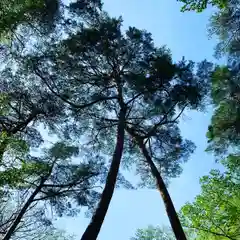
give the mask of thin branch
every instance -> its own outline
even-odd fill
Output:
[[[212,235],[220,236],[228,238],[232,240],[238,240],[236,238],[232,238],[232,237],[225,234],[223,234],[212,231],[211,230],[197,227],[188,227],[186,228],[194,229],[199,231],[203,231],[207,233],[214,234]]]
[[[143,94],[145,92],[141,92],[135,96],[126,103],[126,105],[130,104],[132,102]]]
[[[91,106],[99,102],[110,100],[117,99],[119,98],[117,96],[107,97],[103,97],[86,104],[80,105],[74,103],[70,101],[64,97],[60,94],[57,93],[50,85],[47,81],[45,77],[43,77],[39,70],[35,68],[34,71],[36,75],[42,79],[48,88],[54,95],[58,97],[63,101],[68,104],[72,107],[76,109],[83,109]]]
[[[171,108],[165,113],[163,118],[156,124],[152,127],[152,129],[148,132],[146,136],[144,136],[144,138],[148,138],[152,136],[159,126],[160,126],[167,123],[171,123],[173,121],[168,122],[166,121],[167,119],[168,114],[174,109],[177,104],[177,102],[174,104],[173,104]],[[175,119],[176,122],[176,120],[180,115]],[[182,111],[181,112],[182,114]]]

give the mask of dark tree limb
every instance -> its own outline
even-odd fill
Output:
[[[90,223],[82,236],[81,240],[96,240],[99,233],[102,225],[104,221],[105,217],[111,201],[115,187],[119,170],[121,159],[123,151],[124,141],[125,121],[126,109],[122,109],[120,112],[120,116],[119,121],[117,133],[117,140],[113,157],[107,177],[106,183],[103,191],[101,197],[100,201]]]

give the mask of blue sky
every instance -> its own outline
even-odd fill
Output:
[[[128,27],[129,25],[144,29],[152,33],[154,41],[157,46],[166,45],[172,50],[173,57],[177,60],[184,56],[189,60],[200,61],[204,59],[216,61],[212,56],[214,47],[216,43],[213,39],[209,40],[207,36],[207,27],[209,16],[212,14],[210,10],[200,14],[194,12],[190,13],[180,13],[181,4],[174,0],[104,0],[104,9],[108,11],[112,17],[122,15],[124,22],[124,28]],[[138,228],[143,228],[149,225],[169,225],[162,201],[158,192],[154,190],[139,190],[135,191],[123,190],[116,190],[110,206],[109,210],[98,239],[101,240],[126,240],[130,239]],[[212,156],[204,151],[207,143],[205,135],[211,116],[211,110],[209,107],[209,112],[201,113],[194,112],[188,113],[181,119],[181,128],[183,136],[193,141],[198,146],[195,152],[184,166],[184,171],[180,177],[172,180],[169,189],[172,199],[178,211],[186,201],[192,201],[196,195],[200,192],[199,177],[209,173],[210,169],[218,167]],[[78,240],[90,221],[82,215],[77,218],[64,218],[59,221],[57,225],[71,233],[76,234]],[[130,174],[130,180],[135,180],[134,175]]]

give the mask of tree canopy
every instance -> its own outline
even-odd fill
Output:
[[[194,202],[186,204],[181,210],[183,224],[197,235],[196,239],[234,239],[236,240],[240,238],[240,230],[239,226],[240,218],[239,220],[240,212],[240,195],[239,188],[240,186],[239,155],[231,155],[222,162],[226,168],[226,171],[222,173],[218,170],[212,170],[209,175],[201,178],[201,187],[202,189],[201,194],[196,197]]]
[[[207,135],[209,142],[208,150],[213,150],[218,156],[222,156],[227,153],[234,152],[239,150],[239,142],[240,138],[239,131],[240,114],[239,107],[239,86],[239,75],[238,66],[221,67],[217,67],[212,77],[212,97],[215,108],[214,115],[213,113],[211,124],[209,127]]]
[[[201,12],[207,8],[209,6],[214,6],[220,9],[222,9],[226,7],[228,3],[228,0],[177,0],[184,4],[181,9],[181,11],[190,11],[192,10],[197,12]]]
[[[31,0],[22,0],[18,1],[12,0],[3,0],[0,4],[0,34],[1,38],[13,37],[17,28],[20,26],[28,26],[41,25],[42,27],[49,28],[54,22],[60,10],[61,1],[55,0],[35,0],[37,1]]]
[[[24,239],[28,240],[37,239],[41,240],[42,239],[56,239],[67,240],[74,237],[67,234],[65,232],[54,227],[54,225],[49,216],[46,216],[45,211],[43,207],[31,207],[27,212],[21,222],[18,226],[11,239],[17,240]],[[4,236],[14,220],[14,219],[18,212],[24,202],[24,193],[15,193],[15,197],[6,192],[1,192],[1,198],[0,203],[1,201],[0,216],[0,230],[1,240],[3,236]],[[15,200],[18,199],[18,201]]]
[[[119,168],[124,146],[124,128],[128,129],[133,127],[141,139],[148,140],[151,146],[149,150],[161,173],[167,177],[178,176],[181,171],[180,162],[186,160],[194,148],[193,144],[189,141],[182,139],[177,124],[179,116],[187,108],[199,108],[207,90],[212,64],[204,61],[196,65],[191,61],[181,60],[175,63],[172,59],[170,50],[165,47],[155,47],[150,33],[131,27],[125,32],[121,32],[122,18],[110,18],[107,13],[96,11],[94,17],[83,19],[76,27],[76,32],[56,43],[49,45],[44,52],[26,54],[27,65],[35,84],[37,82],[49,92],[58,98],[68,107],[74,120],[72,136],[79,137],[79,133],[83,133],[89,138],[92,148],[98,152],[104,151],[105,155],[114,153],[105,188],[103,194],[108,191],[109,196],[101,198],[100,204],[106,204],[105,211],[110,202]],[[128,152],[128,165],[136,161],[138,171],[143,178],[151,179],[150,167],[143,161],[137,161],[133,159],[134,151],[131,151],[131,156]],[[106,142],[113,143],[117,131],[117,141],[115,147],[109,144],[110,149],[106,149]],[[100,217],[93,217],[93,222],[104,218],[106,212]],[[97,230],[91,230],[91,234],[100,230],[99,225]],[[125,149],[132,148],[131,143],[129,147],[125,144]],[[84,132],[79,131],[79,125]],[[103,199],[109,199],[104,203]],[[145,184],[149,181],[144,179]],[[142,158],[137,154],[137,158]],[[111,175],[111,185],[109,179]],[[132,136],[126,138],[131,139]]]
[[[168,228],[167,227],[163,228],[151,226],[146,227],[148,228],[142,229],[138,229],[136,232],[135,237],[132,237],[131,240],[174,240],[175,238],[172,231]]]
[[[198,63],[183,58],[179,60],[173,59],[171,52],[166,46],[156,46],[149,32],[133,27],[123,30],[123,17],[112,17],[102,9],[103,3],[99,0],[79,0],[66,2],[41,0],[35,1],[23,0],[18,3],[12,0],[0,2],[0,34],[7,42],[1,41],[0,128],[0,190],[3,194],[2,200],[5,204],[0,215],[0,229],[4,240],[23,237],[18,229],[24,228],[36,237],[40,229],[47,229],[42,238],[60,237],[61,233],[53,229],[53,217],[46,218],[49,207],[55,216],[76,216],[82,208],[91,212],[91,220],[80,240],[96,240],[100,231],[109,207],[115,188],[120,185],[132,189],[131,183],[127,181],[121,173],[121,167],[132,170],[134,166],[141,180],[139,186],[159,188],[173,232],[152,227],[137,231],[135,240],[160,239],[173,239],[173,233],[177,239],[186,240],[185,234],[166,186],[171,178],[180,176],[182,169],[182,164],[188,160],[195,148],[194,143],[183,138],[178,123],[185,110],[203,110],[209,102],[209,91],[215,108],[207,136],[209,140],[208,150],[213,152],[220,158],[228,156],[222,162],[226,169],[225,173],[213,169],[209,176],[204,176],[201,181],[202,192],[193,203],[186,204],[181,211],[184,227],[197,239],[237,239],[239,235],[239,154],[239,100],[238,17],[238,1],[180,1],[185,4],[182,10],[195,10],[199,12],[211,5],[220,8],[212,21],[212,31],[219,36],[221,53],[227,51],[229,58],[228,66],[216,66],[205,60]],[[51,143],[43,135],[43,128],[57,140]],[[21,199],[19,205],[13,204],[9,199],[16,199],[19,195]],[[34,229],[26,227],[30,221],[36,223]]]
[[[216,56],[219,57],[226,55],[228,56],[232,56],[233,59],[237,60],[239,55],[239,17],[238,19],[239,11],[239,1],[237,0],[229,0],[227,5],[225,8],[221,9],[215,13],[213,15],[210,19],[209,31],[210,35],[214,35],[213,36],[218,38],[218,43],[216,47]]]

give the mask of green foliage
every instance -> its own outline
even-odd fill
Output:
[[[0,162],[2,162],[4,155],[4,154],[10,156],[8,155],[13,155],[16,157],[22,157],[29,151],[29,147],[26,141],[10,135],[10,136],[4,131],[2,131],[0,137]]]
[[[217,160],[225,158],[221,161],[227,170],[223,173],[217,170],[212,170],[209,176],[205,176],[201,178],[202,193],[196,197],[194,202],[186,204],[181,211],[183,224],[196,234],[196,239],[240,239],[239,223],[240,203],[239,189],[240,185],[239,153],[240,133],[239,128],[240,124],[239,96],[240,92],[239,77],[239,0],[230,0],[215,13],[211,19],[210,34],[215,34],[220,39],[216,49],[216,57],[227,55],[229,61],[227,66],[217,66],[213,72],[211,78],[211,95],[214,106],[214,111],[207,134],[208,142],[208,146],[207,151],[213,151],[217,157]]]
[[[42,207],[38,205],[28,210],[11,239],[15,240],[19,240],[23,239],[27,240],[36,239],[63,240],[74,239],[74,236],[67,235],[65,231],[55,228],[50,218],[46,216]],[[10,195],[6,192],[1,192],[0,203],[0,237],[3,237],[6,232],[11,225],[14,220],[14,216],[25,201],[24,194],[20,193]],[[16,203],[16,197],[19,200]]]
[[[40,122],[64,141],[57,142],[51,149],[44,150],[42,155],[36,158],[27,153],[25,158],[14,159],[16,166],[9,166],[2,171],[2,185],[14,188],[29,189],[31,195],[36,189],[36,185],[41,187],[33,201],[48,203],[60,217],[64,214],[73,215],[77,213],[76,203],[91,209],[99,198],[99,193],[95,188],[96,184],[104,182],[106,177],[105,158],[112,156],[116,137],[116,132],[120,114],[123,109],[127,111],[125,126],[130,127],[144,140],[153,160],[163,177],[169,178],[178,176],[181,172],[181,164],[186,161],[194,149],[193,143],[182,138],[177,124],[182,113],[185,109],[200,109],[209,84],[209,73],[212,68],[212,64],[204,61],[199,64],[183,60],[174,63],[169,49],[165,47],[155,47],[150,33],[132,27],[122,32],[122,18],[112,18],[106,13],[101,11],[101,1],[78,1],[69,5],[63,17],[63,25],[59,24],[55,32],[51,33],[51,38],[45,41],[46,36],[29,41],[29,35],[20,29],[22,41],[28,46],[23,46],[23,51],[12,49],[13,63],[2,71],[3,84],[0,88],[1,92],[9,96],[9,109],[5,116],[0,120],[1,127],[9,136],[26,141],[30,149],[35,146],[39,146],[41,142],[41,135],[36,127]],[[126,166],[136,163],[138,172],[147,184],[151,181],[149,167],[139,154],[135,144],[128,135],[124,150],[127,157],[123,160]],[[21,24],[33,20],[30,15],[29,19],[14,19]],[[77,157],[80,151],[82,160],[74,163],[71,157]],[[81,142],[79,150],[72,142]],[[118,179],[126,183],[121,175]],[[110,182],[111,188],[115,184]],[[9,21],[10,26],[15,24]],[[23,9],[14,11],[24,11],[24,5]]]
[[[174,62],[171,56],[170,50],[165,47],[158,48],[154,46],[150,33],[131,26],[125,33],[121,31],[122,18],[110,18],[106,13],[102,13],[97,19],[91,19],[85,25],[80,24],[74,33],[58,43],[50,45],[48,49],[39,56],[29,54],[25,59],[29,70],[37,74],[36,82],[48,91],[52,92],[71,109],[72,117],[77,120],[71,126],[67,125],[66,132],[72,136],[78,138],[80,134],[85,134],[91,145],[92,149],[105,154],[112,154],[113,150],[114,136],[119,116],[118,114],[122,106],[118,95],[128,107],[127,120],[129,126],[133,126],[139,131],[146,133],[158,122],[162,122],[156,129],[152,142],[152,148],[156,154],[154,156],[163,174],[169,177],[174,177],[179,175],[181,171],[181,160],[185,161],[194,148],[192,142],[183,140],[177,127],[177,116],[186,108],[199,108],[205,96],[209,78],[209,71],[212,65],[205,61],[195,65],[194,62],[182,60],[178,62]],[[160,151],[155,151],[154,147],[159,149],[159,143],[162,147]],[[135,161],[129,153],[128,157],[132,159],[127,162]],[[139,171],[143,172],[140,165]]]
[[[7,94],[2,93],[1,95],[0,93],[0,116],[6,116],[7,112],[8,114],[9,108],[8,104],[9,102],[9,98]]]
[[[72,157],[78,153],[78,148],[58,141],[52,148],[45,150],[45,154],[41,157],[34,157],[28,154],[25,154],[24,158],[13,158],[12,162],[7,161],[4,159],[0,173],[0,189],[6,188],[11,192],[22,192],[23,190],[27,191],[29,196],[34,192],[41,182],[43,178],[45,179],[44,184],[40,186],[40,191],[34,199],[33,202],[41,202],[43,201],[51,206],[59,216],[66,214],[70,216],[76,215],[79,211],[78,206],[85,206],[92,210],[99,197],[99,194],[94,187],[96,182],[99,180],[99,175],[102,171],[103,163],[96,161],[87,161],[77,164],[72,163]],[[75,208],[71,207],[75,204]]]
[[[223,165],[227,168],[232,177],[232,178],[236,178],[237,181],[239,181],[240,177],[240,159],[238,154],[232,154],[227,157],[227,158],[222,160]]]
[[[4,111],[0,117],[0,130],[6,135],[4,138],[7,142],[7,138],[14,140],[24,140],[30,148],[39,146],[43,140],[41,135],[36,126],[40,122],[49,127],[54,124],[55,127],[63,121],[64,111],[63,112],[64,106],[59,104],[59,100],[55,98],[48,92],[41,91],[41,86],[35,86],[31,91],[25,87],[25,82],[21,78],[21,77],[33,79],[29,76],[17,74],[11,69],[9,63],[9,67],[4,68],[0,71],[2,79],[0,89],[2,100],[1,106]],[[18,66],[17,62],[14,63]],[[37,122],[37,124],[33,123]]]
[[[234,58],[239,56],[240,45],[239,40],[239,22],[239,0],[229,0],[227,6],[217,12],[211,17],[209,31],[210,35],[215,35],[217,36],[219,41],[216,48],[216,55],[217,57],[221,57],[225,55],[230,55],[230,58]]]
[[[214,151],[216,155],[221,156],[226,153],[230,151],[238,151],[238,147],[240,142],[240,119],[239,96],[240,92],[239,77],[239,71],[237,65],[235,68],[225,67],[217,67],[214,72],[212,76],[212,96],[213,102],[215,106],[215,110],[208,131],[207,136],[209,140],[209,145],[207,150]]]
[[[226,7],[228,2],[228,0],[177,0],[179,1],[183,3],[184,3],[184,5],[181,10],[182,11],[192,11],[192,10],[197,12],[201,12],[207,8],[209,4],[211,6],[216,6],[217,8],[222,9]]]
[[[16,137],[10,136],[4,131],[2,131],[0,138],[0,144],[2,145],[7,144],[10,149],[15,151],[15,152],[19,154],[20,153],[21,155],[27,152],[28,152],[29,148],[26,142],[27,141],[25,141],[21,139],[17,139]],[[7,150],[6,148],[5,150]]]
[[[59,1],[57,0],[50,1],[44,0],[22,0],[18,1],[12,0],[3,0],[0,4],[0,36],[5,39],[7,36],[11,36],[19,25],[23,25],[24,24],[28,25],[37,23],[40,24],[52,24],[57,13],[59,9]]]
[[[6,168],[5,170],[0,172],[0,187],[9,186],[7,187],[13,188],[25,187],[25,182],[28,177],[36,177],[47,172],[48,168],[49,167],[45,164],[36,162],[37,163],[29,163],[23,162],[21,167],[18,168],[14,167],[10,168]]]
[[[174,240],[175,238],[173,232],[168,228],[163,228],[157,227],[149,226],[145,229],[138,229],[135,235],[135,237],[132,237],[131,240]]]
[[[53,158],[57,159],[58,160],[62,160],[71,158],[73,156],[77,156],[79,152],[79,148],[75,146],[71,146],[67,145],[63,142],[58,142],[50,149],[49,150],[49,155]]]
[[[240,194],[239,190],[240,186],[239,155],[232,155],[223,161],[227,171],[223,173],[217,170],[212,170],[209,176],[205,176],[201,178],[201,182],[202,190],[201,194],[196,197],[194,203],[187,203],[181,210],[182,220],[183,224],[197,235],[197,239],[240,239],[239,223],[240,221]]]
[[[215,109],[212,117],[211,124],[208,129],[207,138],[208,136],[209,144],[207,150],[212,151],[219,157],[225,156],[230,152],[239,153],[240,133],[240,112],[239,103],[240,99],[239,64],[239,16],[239,0],[230,0],[226,8],[218,11],[211,19],[210,33],[217,35],[219,42],[216,49],[216,55],[219,56],[227,55],[228,59],[228,63],[227,66],[217,66],[212,75],[211,95]]]

